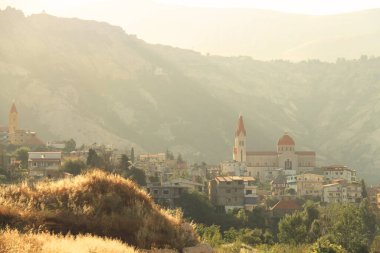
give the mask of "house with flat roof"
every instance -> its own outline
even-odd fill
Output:
[[[28,152],[28,167],[30,175],[30,176],[35,177],[48,177],[55,176],[58,172],[62,162],[62,152]]]

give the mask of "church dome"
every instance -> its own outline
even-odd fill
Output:
[[[278,146],[294,146],[295,144],[294,140],[287,134],[284,134],[279,140],[278,142]]]

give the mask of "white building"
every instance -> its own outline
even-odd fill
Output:
[[[342,165],[329,165],[331,166],[322,167],[322,170],[325,177],[327,181],[331,181],[335,179],[342,179],[349,183],[357,181],[356,172],[355,170],[350,169],[346,166]]]
[[[49,172],[58,172],[59,169],[61,165],[62,159],[62,153],[60,152],[28,152],[28,168],[30,171],[30,175],[36,177],[40,177],[49,176]]]
[[[143,154],[139,155],[139,159],[140,161],[157,162],[165,162],[166,160],[166,154],[164,153],[159,153],[155,154]]]
[[[307,172],[299,175],[297,175],[297,195],[300,196],[313,196],[317,197],[318,196],[320,197],[322,194],[324,180],[324,176],[322,175]]]
[[[243,163],[235,161],[225,161],[220,164],[221,171],[222,175],[231,176],[244,176],[246,172],[246,167],[245,163]]]
[[[361,201],[362,197],[362,192],[361,185],[358,183],[349,183],[342,181],[338,182],[337,182],[325,185],[323,187],[322,201],[326,203],[358,203]]]

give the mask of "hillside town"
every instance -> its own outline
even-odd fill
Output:
[[[97,144],[83,145],[78,148],[74,140],[64,141],[52,141],[45,143],[38,137],[36,132],[20,129],[19,124],[19,115],[15,104],[12,104],[9,114],[8,126],[2,126],[0,134],[1,138],[0,155],[1,180],[5,183],[12,179],[16,180],[20,179],[34,181],[70,177],[91,166],[102,166],[112,172],[120,171],[121,167],[130,168],[137,168],[142,171],[143,179],[141,184],[156,202],[164,206],[173,207],[176,200],[180,199],[184,192],[193,191],[207,195],[210,202],[218,211],[227,212],[241,209],[250,210],[270,199],[276,200],[272,206],[268,206],[267,210],[271,215],[280,217],[301,209],[301,205],[297,202],[298,198],[317,200],[326,205],[332,203],[360,203],[363,196],[363,187],[364,181],[360,180],[355,170],[345,165],[330,165],[316,166],[316,151],[298,151],[294,140],[287,132],[279,138],[275,151],[255,151],[247,150],[247,132],[244,125],[243,116],[239,117],[234,136],[234,143],[231,160],[222,162],[218,165],[196,164],[190,164],[184,160],[180,154],[176,157],[169,151],[153,154],[134,154],[134,149],[126,150],[115,149],[111,146]],[[365,189],[372,205],[380,208],[380,187],[369,187]]]

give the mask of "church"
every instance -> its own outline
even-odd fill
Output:
[[[316,153],[313,151],[297,151],[296,148],[295,142],[291,136],[286,132],[277,142],[277,149],[274,151],[247,151],[246,147],[247,139],[246,128],[245,130],[243,118],[240,115],[235,133],[235,138],[233,150],[233,160],[242,164],[245,164],[245,172],[247,176],[252,176],[264,181],[269,181],[275,178],[280,170],[285,171],[285,174],[297,174],[313,170],[316,165]]]
[[[19,128],[19,115],[15,104],[13,102],[11,109],[9,113],[8,123],[8,127],[0,127],[0,131],[5,134],[7,135],[7,143],[12,145],[21,146],[44,146],[45,144],[38,138],[36,133],[28,130],[24,130]]]

